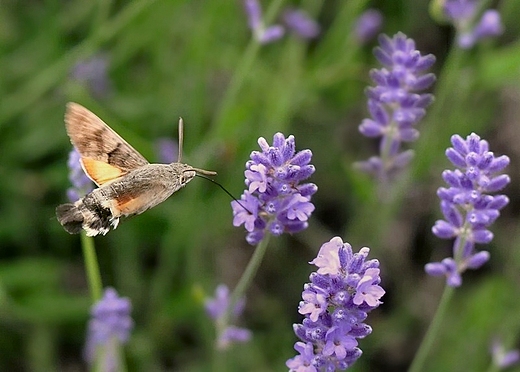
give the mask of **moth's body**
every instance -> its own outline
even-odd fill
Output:
[[[128,217],[142,213],[162,202],[193,179],[198,173],[212,175],[217,173],[199,169],[177,162],[169,164],[151,164],[95,115],[78,104],[69,103],[65,119],[67,131],[74,145],[81,155],[81,164],[86,173],[99,187],[76,202],[58,206],[56,210],[58,219],[68,233],[79,233],[83,228],[89,236],[105,234],[112,228],[116,228],[120,217]]]

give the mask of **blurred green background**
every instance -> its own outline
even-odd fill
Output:
[[[136,0],[132,1],[28,1],[0,0],[0,371],[70,371],[87,370],[81,356],[90,304],[79,237],[67,234],[53,216],[56,205],[65,202],[68,182],[67,157],[71,147],[62,121],[66,102],[75,101],[92,110],[152,162],[160,161],[154,145],[161,136],[176,139],[178,116],[185,121],[184,161],[194,166],[218,171],[217,180],[239,198],[244,188],[244,166],[260,135],[271,141],[274,133],[295,134],[297,149],[311,148],[316,172],[310,180],[320,187],[313,199],[316,208],[306,232],[271,239],[269,250],[247,295],[247,307],[240,324],[254,331],[252,342],[234,347],[226,353],[227,371],[285,371],[285,361],[295,355],[292,324],[301,321],[297,308],[303,286],[313,268],[309,264],[323,243],[338,234],[356,249],[369,245],[372,258],[380,259],[385,303],[367,318],[374,332],[359,344],[364,353],[352,371],[402,371],[408,366],[439,301],[445,280],[424,275],[423,264],[449,256],[452,243],[432,236],[431,225],[441,217],[435,190],[443,184],[440,174],[449,165],[443,154],[452,133],[465,136],[474,131],[490,142],[493,152],[510,156],[511,183],[505,191],[512,201],[492,228],[496,237],[488,247],[492,259],[482,269],[466,274],[427,365],[427,371],[484,371],[490,362],[489,346],[493,336],[500,336],[508,348],[518,346],[520,323],[519,175],[520,144],[520,1],[512,0],[496,1],[506,29],[501,37],[463,52],[452,46],[453,30],[449,26],[436,24],[429,15],[427,0],[364,1],[360,0],[261,1],[264,9],[273,8],[273,21],[289,5],[307,10],[322,26],[321,36],[310,42],[289,34],[277,43],[261,46],[253,42],[241,1]],[[166,202],[140,216],[124,221],[117,230],[95,240],[104,286],[112,286],[132,301],[135,329],[125,351],[129,371],[204,371],[212,369],[214,330],[203,309],[203,301],[222,282],[233,289],[254,249],[246,243],[244,227],[233,228],[229,197],[211,183],[198,178]],[[370,84],[368,69],[379,66],[371,53],[376,41],[361,46],[354,42],[352,31],[355,18],[370,5],[381,10],[385,17],[382,31],[390,35],[400,31],[415,39],[419,51],[436,55],[437,99],[420,125],[421,138],[411,146],[417,151],[409,175],[393,189],[393,203],[380,204],[372,180],[352,169],[352,163],[375,154],[377,143],[360,135],[357,126],[367,114],[364,88]],[[93,59],[103,61],[95,79],[86,82],[74,76],[75,66]]]

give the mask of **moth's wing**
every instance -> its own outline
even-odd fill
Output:
[[[160,183],[149,186],[145,188],[135,188],[127,190],[125,193],[114,196],[112,201],[113,207],[112,209],[117,211],[119,216],[128,217],[140,214],[164,201],[171,195],[173,190],[166,187]]]
[[[65,122],[67,133],[70,138],[72,143],[79,153],[81,157],[82,166],[88,176],[99,186],[122,176],[135,169],[143,166],[149,164],[145,158],[97,116],[89,110],[77,103],[69,102],[66,107]]]

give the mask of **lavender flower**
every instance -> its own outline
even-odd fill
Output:
[[[381,137],[379,157],[375,156],[366,161],[355,163],[358,168],[377,177],[381,181],[387,181],[409,163],[414,154],[411,150],[400,152],[401,143],[415,141],[420,134],[414,127],[424,117],[426,108],[433,100],[433,96],[429,94],[421,94],[415,93],[430,87],[436,79],[433,73],[423,74],[423,72],[432,66],[436,58],[431,54],[424,56],[415,48],[415,42],[399,31],[393,38],[383,35],[379,37],[380,47],[375,48],[374,55],[386,67],[371,70],[370,75],[376,86],[367,88],[368,108],[372,118],[364,119],[359,127],[360,132],[367,137]]]
[[[94,183],[88,177],[85,173],[81,165],[80,160],[80,155],[74,147],[69,154],[68,162],[69,174],[69,180],[73,186],[67,190],[67,195],[70,202],[74,202],[78,200],[90,192],[94,189]]]
[[[479,1],[475,0],[445,0],[443,8],[444,14],[453,24],[457,30],[457,42],[459,46],[464,49],[468,49],[475,45],[480,40],[485,38],[498,36],[503,33],[503,27],[500,15],[496,10],[486,10],[482,15],[479,21],[476,21],[479,9]]]
[[[71,72],[72,78],[86,85],[86,86],[94,96],[99,98],[104,96],[110,91],[111,83],[108,74],[109,59],[105,54],[100,54],[79,62],[74,65]]]
[[[380,299],[385,292],[380,283],[378,259],[367,260],[370,248],[364,247],[357,253],[353,253],[351,246],[338,237],[334,237],[322,246],[316,258],[310,262],[318,267],[317,271],[310,274],[311,283],[305,284],[298,312],[306,316],[302,323],[293,325],[295,333],[301,341],[297,342],[294,347],[300,354],[286,362],[286,366],[292,371],[325,371],[344,370],[350,366],[361,356],[362,352],[358,347],[357,339],[363,338],[372,332],[372,328],[364,322],[369,312],[381,304]]]
[[[502,343],[499,339],[495,338],[492,343],[491,347],[491,351],[493,362],[493,364],[501,370],[509,367],[519,363],[520,361],[520,350],[516,349],[508,351],[507,352]]]
[[[283,36],[285,32],[284,28],[280,25],[273,25],[265,28],[264,22],[262,18],[262,11],[258,0],[244,0],[244,4],[246,13],[248,18],[249,27],[253,32],[253,34],[257,41],[262,44],[267,44],[275,41],[279,39]]]
[[[363,44],[369,41],[375,37],[381,28],[383,21],[383,17],[382,13],[378,10],[374,9],[368,9],[359,16],[355,24],[354,31],[356,38],[359,43]]]
[[[221,284],[215,289],[215,298],[210,298],[205,301],[205,307],[207,314],[218,323],[225,314],[230,304],[229,291],[228,286]],[[234,342],[248,342],[251,338],[251,332],[247,329],[241,328],[234,326],[228,326],[218,335],[217,344],[217,348],[222,349],[226,349]],[[245,299],[241,298],[235,305],[233,311],[233,317],[238,318],[242,313],[245,306]]]
[[[91,319],[88,325],[87,340],[85,348],[85,359],[91,364],[95,362],[104,367],[98,370],[108,371],[118,371],[118,349],[120,345],[128,342],[133,325],[133,321],[130,316],[131,308],[131,304],[129,298],[120,298],[114,288],[107,288],[104,293],[103,298],[93,305],[91,312]]]
[[[454,287],[460,286],[462,282],[461,274],[467,269],[477,269],[490,259],[487,251],[475,252],[475,244],[489,244],[493,238],[493,233],[487,229],[500,215],[499,211],[508,204],[509,200],[506,195],[490,195],[503,189],[510,181],[509,175],[499,174],[509,163],[509,158],[504,155],[498,157],[489,151],[489,144],[473,132],[465,140],[458,135],[453,135],[451,139],[452,146],[446,150],[446,157],[459,169],[453,170],[445,170],[442,174],[444,181],[448,184],[448,188],[442,187],[438,188],[437,194],[441,200],[441,209],[445,220],[437,220],[432,230],[435,235],[443,239],[455,239],[453,247],[453,258],[447,258],[440,262],[429,263],[425,267],[427,274],[435,276],[446,276],[448,285]]]
[[[309,177],[315,172],[314,166],[309,164],[313,153],[309,150],[303,150],[295,153],[295,137],[291,135],[286,139],[282,133],[275,133],[272,146],[261,136],[258,141],[262,152],[255,151],[251,153],[250,160],[246,164],[245,183],[248,188],[242,195],[240,203],[234,200],[231,204],[234,215],[233,226],[239,226],[243,224],[248,232],[246,240],[252,245],[256,245],[263,239],[266,232],[279,236],[285,232],[292,233],[305,229],[308,225],[307,221],[314,209],[314,205],[310,201],[312,196],[317,190],[317,186],[311,183],[298,184]]]
[[[284,12],[283,17],[284,22],[289,29],[293,31],[299,36],[304,39],[311,39],[315,38],[319,35],[320,31],[320,27],[317,22],[310,17],[307,13],[302,10],[293,9],[289,9]]]

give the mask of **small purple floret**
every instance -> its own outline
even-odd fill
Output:
[[[374,9],[368,9],[359,16],[355,24],[354,32],[359,43],[363,44],[366,43],[374,38],[380,30],[383,22],[383,17],[382,13],[378,10]]]
[[[310,17],[307,13],[302,10],[293,9],[289,9],[284,12],[283,17],[284,22],[287,27],[294,32],[299,36],[304,39],[311,39],[315,38],[319,35],[320,31],[320,27],[316,21]]]
[[[491,348],[491,352],[493,360],[493,364],[498,367],[499,370],[502,370],[517,364],[520,362],[520,350],[516,349],[511,350],[507,352],[501,341],[497,338],[495,338],[492,343]]]
[[[280,25],[273,25],[266,27],[263,20],[262,15],[262,10],[260,4],[258,0],[245,0],[244,5],[245,11],[248,18],[248,23],[249,27],[252,31],[254,36],[258,41],[259,43],[264,44],[270,43],[280,39],[285,33],[285,29]]]
[[[466,49],[473,47],[478,41],[485,38],[494,37],[501,35],[504,29],[499,12],[495,10],[485,10],[478,22],[477,21],[479,6],[479,2],[475,0],[446,0],[443,7],[445,16],[453,23],[457,30],[458,35],[457,40],[459,47]]]
[[[233,211],[233,226],[239,226],[243,224],[248,232],[246,239],[251,245],[256,245],[262,240],[266,232],[276,236],[286,233],[294,233],[305,229],[308,224],[308,219],[314,210],[314,206],[311,202],[311,197],[317,190],[317,186],[311,183],[301,184],[299,183],[311,176],[315,169],[310,163],[313,153],[309,150],[303,150],[296,153],[294,136],[285,137],[282,133],[276,133],[273,138],[273,143],[271,147],[263,137],[259,138],[258,143],[262,152],[255,151],[251,153],[250,160],[246,163],[245,182],[247,188],[241,196],[240,202],[234,201],[231,204]]]
[[[349,367],[361,356],[362,352],[358,347],[357,339],[364,338],[372,332],[371,327],[364,323],[368,313],[381,304],[380,299],[386,291],[380,286],[379,265],[378,260],[367,260],[369,248],[362,248],[358,253],[354,253],[350,245],[337,237],[322,245],[317,257],[310,263],[317,266],[318,270],[310,275],[310,283],[305,284],[298,312],[306,317],[301,324],[293,324],[295,335],[302,341],[297,341],[294,347],[300,354],[288,360],[285,365],[293,372],[306,371],[326,371],[343,370]]]
[[[452,146],[446,150],[446,156],[457,169],[443,171],[442,176],[448,187],[440,187],[437,192],[441,202],[441,210],[445,219],[436,221],[431,231],[438,237],[444,239],[455,239],[453,247],[453,258],[446,258],[441,262],[427,264],[425,269],[428,274],[436,276],[445,275],[450,286],[460,286],[462,282],[460,275],[467,269],[478,269],[490,259],[487,251],[475,252],[475,244],[489,244],[493,238],[493,233],[488,229],[500,215],[500,210],[508,204],[509,200],[506,195],[490,195],[501,190],[510,182],[509,175],[499,174],[509,163],[509,158],[505,156],[496,156],[490,151],[488,142],[482,139],[473,132],[465,140],[457,134],[451,137]]]

